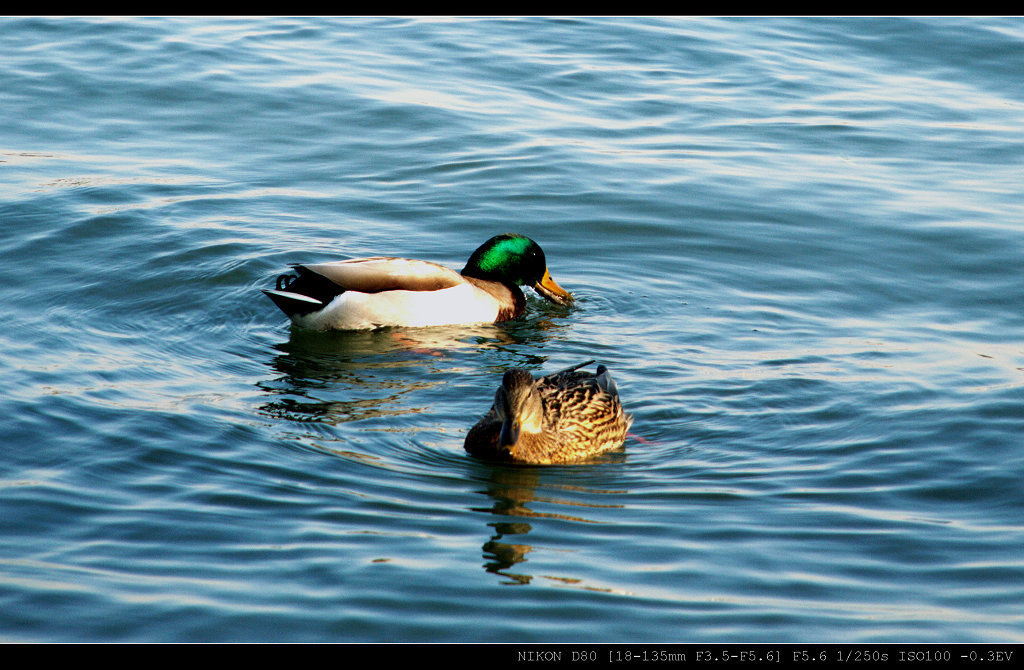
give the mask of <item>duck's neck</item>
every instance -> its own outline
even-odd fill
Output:
[[[471,283],[490,294],[497,302],[499,306],[495,321],[499,322],[517,318],[525,312],[526,300],[522,291],[518,286],[506,284],[498,281],[465,276]]]

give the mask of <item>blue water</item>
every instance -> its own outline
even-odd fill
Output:
[[[7,641],[793,642],[1024,641],[1024,86],[1024,20],[1017,18],[514,19],[376,18],[14,18],[0,19],[0,380],[0,639]],[[578,298],[569,311],[531,297],[523,320],[495,326],[320,334],[297,331],[262,293],[290,263],[383,254],[425,258],[459,269],[476,245],[505,230],[528,234],[544,247],[553,277]],[[513,365],[545,372],[593,358],[610,367],[635,424],[622,452],[598,464],[540,468],[501,467],[473,460],[461,448],[466,429],[487,409],[502,370]]]

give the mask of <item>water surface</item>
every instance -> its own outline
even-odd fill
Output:
[[[1024,455],[1024,304],[1024,88],[1024,23],[1019,19],[846,19],[16,18],[0,20],[0,297],[7,317],[0,335],[0,444],[0,638],[9,641],[785,642],[1024,641]],[[525,319],[502,325],[348,333],[298,332],[261,293],[289,263],[382,254],[425,258],[459,269],[476,245],[505,230],[527,234],[543,245],[554,278],[578,297],[570,310],[531,297]],[[508,366],[550,371],[593,358],[610,367],[636,423],[622,451],[596,464],[539,468],[499,467],[467,457],[461,442]]]

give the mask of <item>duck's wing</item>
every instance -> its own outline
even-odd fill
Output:
[[[390,257],[373,257],[332,262],[292,266],[295,273],[278,276],[276,288],[263,291],[290,317],[321,311],[339,295],[348,291],[371,294],[400,290],[407,291],[438,291],[465,283],[465,279],[452,269],[431,262]]]
[[[456,286],[466,281],[459,273],[447,267],[427,261],[390,257],[374,257],[296,266],[301,275],[303,270],[323,277],[344,290],[352,290],[365,293],[376,293],[393,290],[422,291],[434,291]]]
[[[550,425],[558,432],[560,440],[565,444],[584,445],[595,453],[622,443],[624,437],[632,422],[632,417],[625,412],[620,401],[618,390],[607,368],[599,364],[596,375],[573,368],[559,373],[558,385],[547,385],[541,388]]]
[[[618,390],[609,370],[603,365],[598,365],[596,374],[579,369],[595,362],[588,361],[543,377],[537,380],[536,384],[544,399],[546,406],[551,407],[553,411],[582,412],[590,413],[594,411],[602,413],[618,414],[617,408],[620,403]]]
[[[569,385],[573,385],[582,379],[592,379],[595,375],[587,371],[579,370],[596,362],[594,360],[590,360],[540,377],[536,381],[538,388],[561,388]]]
[[[597,366],[596,379],[598,386],[607,393],[613,396],[618,396],[618,390],[609,370],[603,365]]]

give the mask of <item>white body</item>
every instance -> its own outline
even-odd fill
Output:
[[[492,295],[470,283],[464,283],[453,287],[432,291],[393,290],[376,293],[364,293],[350,289],[336,297],[324,309],[304,315],[293,315],[293,321],[301,327],[316,330],[358,330],[393,326],[420,327],[456,324],[493,323],[498,315],[498,304]]]

